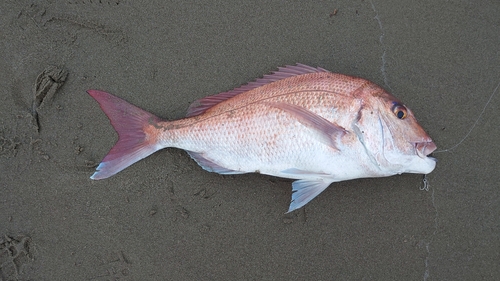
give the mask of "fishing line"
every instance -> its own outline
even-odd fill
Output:
[[[473,125],[463,139],[461,140],[456,144],[450,148],[433,152],[433,154],[445,152],[448,152],[456,148],[457,147],[467,139],[470,134],[478,123],[485,111],[487,107],[491,101],[493,97],[497,91],[500,85],[500,82],[499,82],[493,92],[490,96],[488,100],[484,106],[481,112]]]
[[[372,0],[370,0],[371,5],[375,15],[374,19],[377,21],[381,34],[379,37],[379,42],[383,50],[383,52],[381,58],[382,63],[380,67],[380,70],[386,87],[392,92],[393,92],[393,90],[390,86],[388,82],[388,79],[386,71],[386,57],[387,49],[385,44],[384,43],[385,30],[384,29],[378,12],[376,9],[375,5]]]
[[[449,152],[453,150],[466,140],[473,130],[478,123],[495,94],[500,86],[500,82],[499,82],[493,91],[478,117],[472,126],[467,133],[458,143],[451,147],[447,149],[436,151],[431,154],[433,154],[445,152]],[[427,178],[427,174],[423,174],[422,185],[418,188],[421,190],[429,191],[430,183],[430,179]],[[434,176],[432,180],[436,178],[438,174],[434,174]]]

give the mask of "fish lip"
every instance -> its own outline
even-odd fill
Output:
[[[413,142],[416,154],[421,158],[424,158],[429,157],[430,154],[438,148],[432,140],[429,141]]]

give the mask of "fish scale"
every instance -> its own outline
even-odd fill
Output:
[[[299,151],[299,144],[302,148],[312,145],[311,135],[300,129],[302,125],[288,114],[264,104],[253,104],[239,109],[241,115],[236,116],[227,114],[220,114],[191,126],[182,128],[175,132],[163,132],[159,137],[165,147],[171,146],[191,151],[202,153],[209,159],[226,167],[229,166],[238,171],[246,171],[259,170],[263,173],[269,174],[267,165],[272,165],[282,162],[287,163],[294,157],[295,151]],[[176,143],[170,143],[169,138],[172,133],[180,135]],[[236,166],[230,163],[241,163]],[[240,159],[246,159],[242,164]],[[227,157],[229,153],[234,154]]]
[[[334,182],[359,178],[388,176],[407,172],[428,174],[435,168],[435,159],[427,156],[437,147],[418,123],[410,110],[397,99],[376,85],[364,79],[329,72],[324,69],[299,64],[293,66],[282,67],[276,72],[241,87],[196,101],[189,107],[187,117],[179,120],[165,121],[110,94],[96,90],[88,90],[89,94],[97,100],[119,135],[119,140],[97,168],[91,179],[102,179],[111,176],[160,149],[170,147],[184,149],[205,170],[222,174],[237,174],[255,172],[297,180],[292,183],[292,200],[288,212],[303,206]]]

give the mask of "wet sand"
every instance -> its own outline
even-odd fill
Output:
[[[9,1],[0,3],[0,86],[0,280],[500,280],[500,237],[500,153],[500,89],[494,92],[500,81],[500,21],[500,4],[495,2],[391,1],[282,2],[265,0],[241,5],[233,1],[204,2],[165,1],[73,0],[57,3],[42,1]],[[336,183],[302,209],[285,215],[291,196],[291,181],[257,174],[223,176],[203,171],[185,152],[175,149],[162,150],[111,178],[95,182],[88,178],[118,138],[96,102],[85,93],[87,89],[103,89],[163,118],[181,119],[190,103],[199,98],[237,87],[281,66],[298,62],[372,80],[405,102],[438,145],[438,166],[428,177],[429,191],[422,190],[422,176],[408,174],[385,178],[356,180]]]

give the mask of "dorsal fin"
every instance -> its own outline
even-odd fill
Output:
[[[187,117],[195,116],[203,113],[210,108],[237,95],[270,83],[287,78],[309,73],[330,72],[320,67],[316,68],[298,63],[294,66],[288,65],[284,67],[279,67],[277,71],[259,78],[254,81],[229,91],[210,96],[195,101],[188,107]]]

